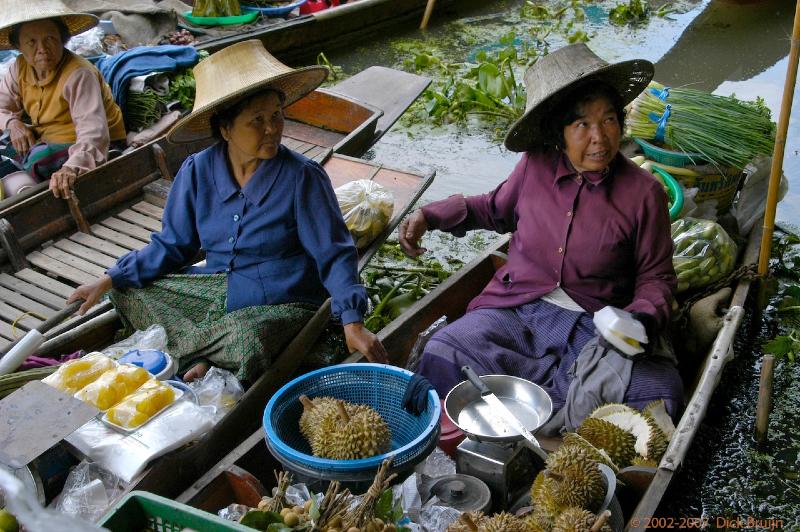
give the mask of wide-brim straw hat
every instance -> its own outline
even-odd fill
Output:
[[[1,0],[0,5],[0,49],[12,49],[13,46],[10,41],[10,33],[13,26],[23,23],[53,18],[60,18],[66,26],[71,36],[79,34],[97,25],[99,19],[92,14],[76,12],[58,0]]]
[[[168,142],[183,143],[208,138],[212,135],[210,121],[215,113],[232,105],[239,100],[268,88],[276,88],[285,94],[284,106],[290,105],[318,87],[328,76],[328,68],[321,66],[312,66],[295,69],[283,64],[270,54],[259,40],[247,40],[230,46],[209,56],[193,68],[197,93],[192,112],[176,123],[167,135]]]
[[[602,81],[618,91],[625,105],[629,103],[644,90],[655,74],[653,63],[643,59],[636,59],[610,64],[599,57],[582,42],[566,46],[543,57],[528,69],[525,75],[526,97],[526,109],[522,117],[511,126],[505,138],[505,145],[509,150],[517,152],[528,151],[542,146],[546,140],[544,122],[566,94],[572,89],[589,81]]]

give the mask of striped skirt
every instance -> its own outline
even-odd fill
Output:
[[[425,347],[419,370],[433,385],[442,398],[464,378],[459,369],[464,365],[470,365],[479,375],[498,374],[517,376],[531,381],[543,387],[553,400],[553,412],[558,411],[564,404],[572,377],[571,370],[583,346],[597,334],[590,313],[570,311],[540,300],[513,308],[491,309],[476,309],[434,334]],[[675,418],[683,406],[683,387],[677,368],[671,362],[661,357],[634,362],[631,379],[623,400],[631,406],[640,409],[653,400],[665,399],[668,412]]]
[[[312,317],[316,309],[313,305],[295,303],[241,308],[231,313],[226,313],[227,283],[225,274],[178,274],[166,276],[141,289],[112,290],[110,297],[130,335],[135,330],[143,330],[154,324],[160,324],[165,328],[168,340],[167,352],[179,361],[179,372],[185,372],[199,359],[207,359],[211,364],[231,371],[242,381],[252,382],[270,366],[271,362]]]

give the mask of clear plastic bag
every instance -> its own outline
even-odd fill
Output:
[[[84,57],[93,57],[105,54],[103,43],[103,39],[106,35],[98,26],[91,29],[71,37],[67,43],[66,48],[75,53]]]
[[[26,490],[24,484],[12,474],[0,467],[0,501],[26,531],[36,531],[93,532],[106,530],[76,517],[68,515],[56,510],[43,508],[34,494]]]
[[[737,248],[735,243],[720,225],[712,221],[693,218],[682,218],[672,223],[672,236],[675,246],[673,257],[673,264],[677,275],[678,285],[678,292],[704,287],[719,280],[729,274],[733,269],[737,255]]]
[[[144,331],[137,331],[129,337],[104,349],[102,353],[115,359],[118,359],[130,351],[136,349],[144,350],[149,349],[162,351],[166,351],[167,343],[167,336],[165,330],[161,325],[156,324],[149,327]]]
[[[214,407],[214,419],[215,423],[225,415],[240,399],[244,393],[241,383],[231,372],[217,367],[212,367],[202,379],[187,384],[197,395],[199,405]]]
[[[122,490],[119,478],[115,475],[94,464],[84,460],[69,473],[62,491],[55,505],[56,509],[68,515],[73,515],[89,521],[95,521],[105,513]]]
[[[116,363],[112,359],[97,352],[95,352],[78,359],[71,360],[60,366],[56,372],[43,379],[43,382],[55,388],[70,394],[74,394],[87,385],[96,380],[105,372],[116,367]]]
[[[382,232],[387,225],[392,215],[394,202],[391,192],[381,185],[370,180],[358,180],[350,182],[335,189],[336,196],[345,222],[353,237],[354,242],[359,249],[364,248]]]
[[[745,169],[745,181],[736,201],[731,208],[731,213],[736,217],[740,235],[748,235],[758,219],[763,215],[770,175],[772,158],[764,156],[755,158]],[[781,173],[781,180],[778,192],[778,201],[782,200],[788,191],[789,186],[785,175]]]

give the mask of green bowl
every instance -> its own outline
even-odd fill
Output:
[[[191,14],[191,10],[182,14],[184,18],[191,23],[198,26],[220,26],[246,24],[254,21],[259,16],[259,12],[256,11],[243,13],[243,15],[222,17],[196,17]]]
[[[644,139],[634,137],[634,141],[640,146],[646,157],[660,163],[671,166],[681,167],[689,165],[698,165],[706,162],[702,154],[696,153],[689,153],[678,151],[669,150],[658,146]]]
[[[656,166],[653,166],[653,170],[659,174],[667,188],[667,192],[670,202],[669,209],[670,221],[675,221],[679,217],[684,205],[683,189],[676,179],[668,172]]]

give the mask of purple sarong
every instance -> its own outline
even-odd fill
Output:
[[[513,308],[481,309],[474,310],[436,333],[427,343],[418,371],[430,381],[442,398],[463,379],[460,369],[463,365],[470,365],[479,375],[498,374],[517,376],[541,385],[550,395],[556,413],[564,404],[572,377],[570,370],[584,345],[597,334],[590,313],[570,311],[539,299]],[[683,387],[677,368],[668,360],[661,358],[651,358],[634,363],[630,383],[625,395],[625,402],[635,408],[641,408],[652,401],[664,398],[669,414],[675,418],[683,405]]]

